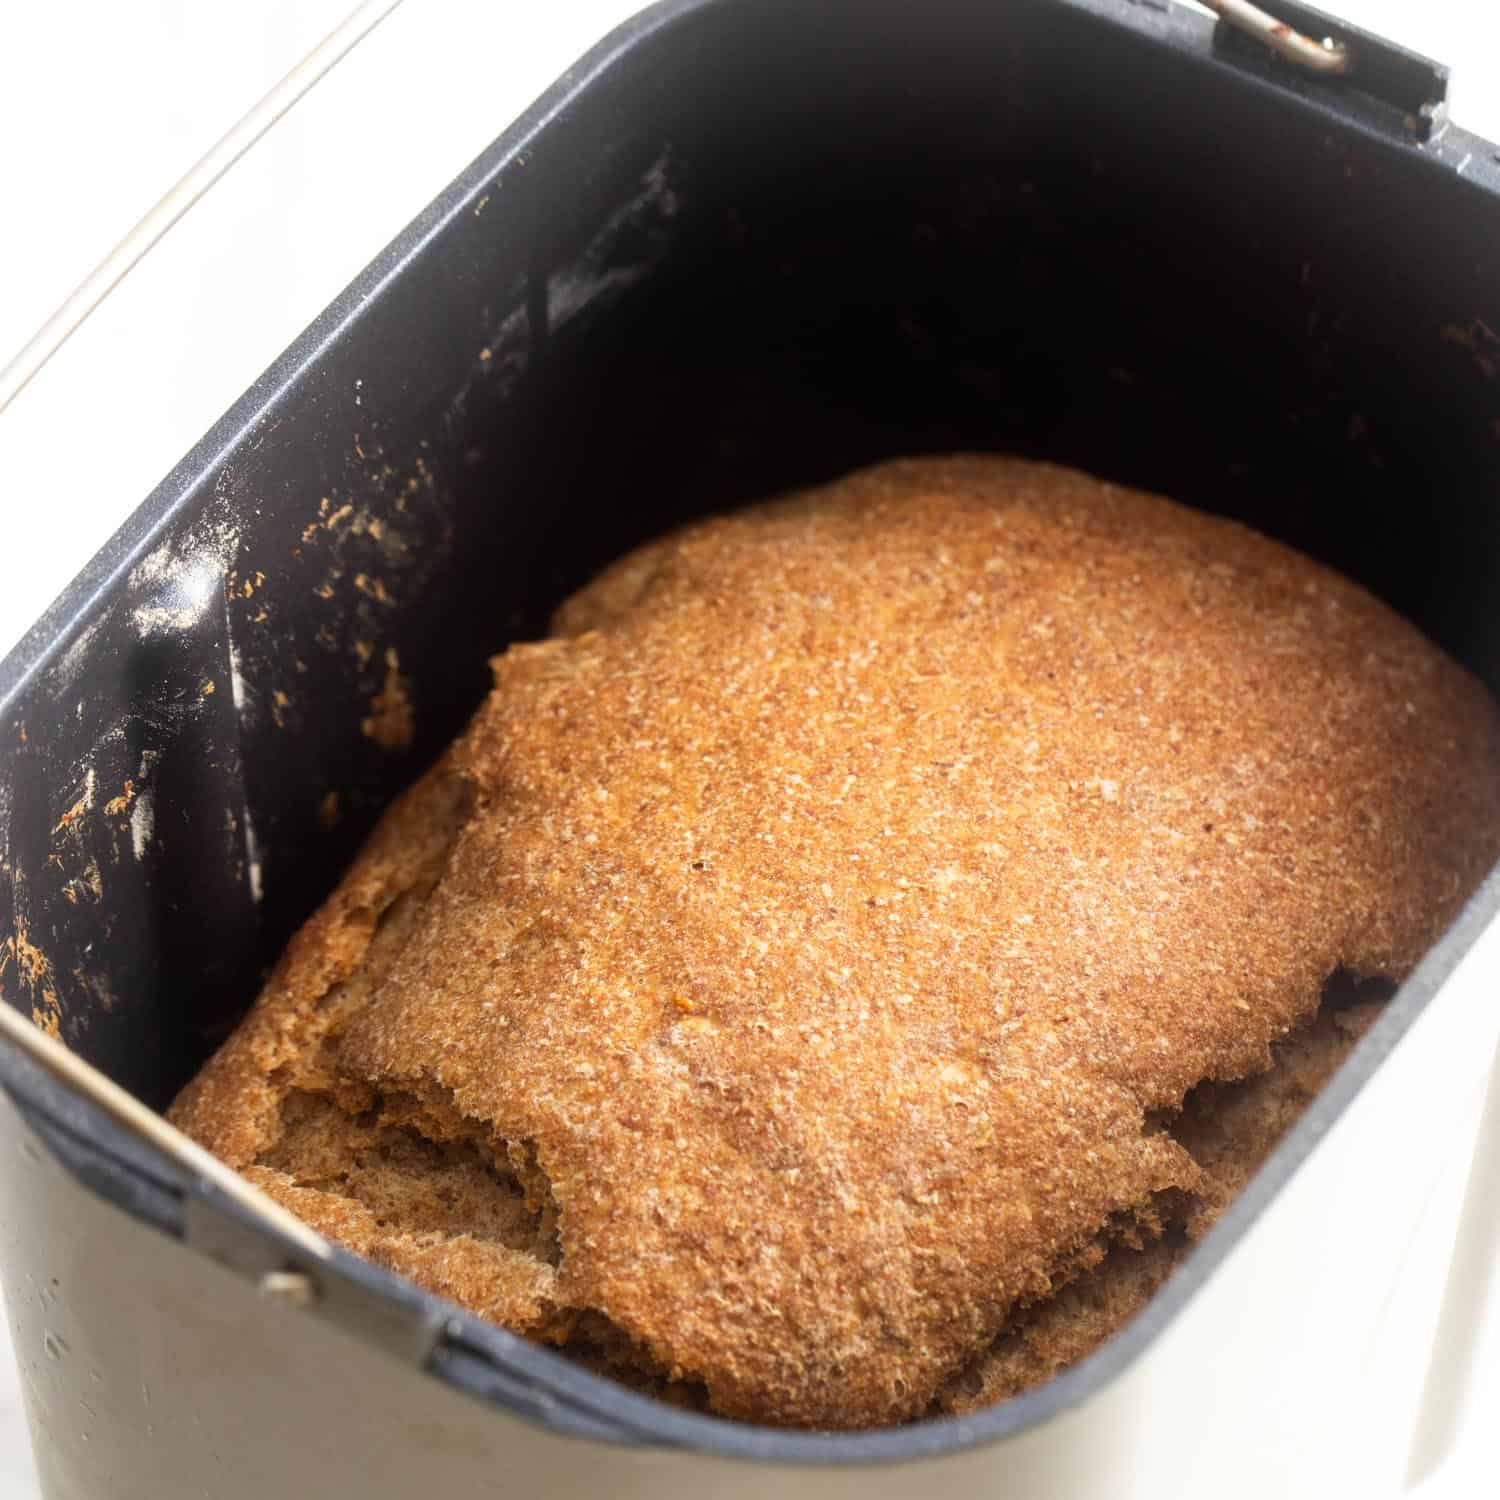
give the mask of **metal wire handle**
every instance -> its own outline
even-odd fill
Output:
[[[1201,0],[1204,4],[1230,25],[1250,36],[1289,62],[1324,76],[1345,76],[1349,70],[1350,58],[1348,46],[1329,38],[1317,40],[1305,35],[1248,0]]]

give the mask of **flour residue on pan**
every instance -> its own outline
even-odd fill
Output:
[[[259,840],[248,804],[241,808],[240,817],[242,825],[245,856],[245,872],[252,901],[258,905],[263,900],[264,886],[264,867]]]
[[[239,530],[230,521],[206,520],[185,537],[168,539],[145,556],[129,573],[128,588],[132,601],[131,618],[141,636],[193,629],[223,595],[225,578],[239,543]]]
[[[488,308],[472,372],[454,394],[443,422],[449,436],[464,430],[463,418],[474,390],[483,388],[487,400],[504,400],[550,337],[582,315],[604,307],[627,289],[643,281],[664,260],[673,241],[672,224],[680,214],[682,197],[674,178],[672,155],[669,147],[638,178],[633,192],[590,237],[582,251],[560,265],[540,265],[500,294],[498,318]],[[471,462],[480,461],[483,449],[475,448],[468,454]]]
[[[232,702],[237,718],[244,721],[249,701],[248,687],[244,673],[242,660],[238,647],[231,641],[228,653],[229,675]]]
[[[79,629],[60,659],[49,670],[57,691],[65,691],[73,685],[89,658],[94,640],[105,622],[101,617]]]
[[[548,278],[546,298],[548,333],[556,332],[578,315],[643,280],[661,261],[670,245],[670,226],[680,213],[682,199],[672,179],[671,152],[666,151],[640,176],[638,192],[610,216],[572,265],[557,268]]]
[[[133,857],[138,861],[144,858],[152,840],[155,826],[154,794],[151,787],[143,787],[136,797],[130,811],[129,824]]]

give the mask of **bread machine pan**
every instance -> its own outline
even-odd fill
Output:
[[[1306,30],[1348,42],[1350,78],[1313,77],[1164,0],[926,0],[667,0],[606,39],[433,203],[184,459],[0,669],[0,993],[68,1049],[0,1038],[0,1263],[49,1497],[326,1494],[904,1495],[929,1484],[972,1495],[1300,1494],[1326,1463],[1349,1493],[1372,1493],[1404,1464],[1422,1402],[1439,1294],[1402,1289],[1398,1262],[1446,1151],[1466,1161],[1462,1124],[1500,1027],[1458,968],[1500,904],[1493,876],[1242,1199],[1143,1317],[1100,1353],[1045,1388],[971,1418],[847,1436],[777,1431],[680,1412],[625,1391],[321,1243],[189,1149],[154,1116],[236,1019],[287,937],[332,883],[383,805],[459,728],[487,686],[486,655],[542,629],[550,605],[615,553],[676,521],[894,454],[972,448],[1040,454],[1240,518],[1356,576],[1500,690],[1500,153],[1446,121],[1443,70],[1309,11],[1280,7]],[[1426,1136],[1416,1169],[1406,1102],[1420,1088]]]

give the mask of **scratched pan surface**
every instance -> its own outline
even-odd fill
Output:
[[[1372,51],[1363,87],[1307,82],[1215,38],[1202,18],[1121,0],[1016,0],[1009,5],[711,0],[660,7],[601,49],[455,183],[193,451],[0,670],[0,993],[144,1101],[163,1106],[241,1013],[285,939],[329,887],[381,808],[458,729],[487,686],[486,656],[542,629],[550,607],[613,554],[672,523],[893,454],[968,448],[1040,454],[1238,517],[1353,574],[1500,688],[1500,271],[1500,168],[1494,148],[1441,122],[1441,80],[1414,60]]]

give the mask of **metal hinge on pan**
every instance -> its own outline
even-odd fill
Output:
[[[412,1363],[425,1364],[448,1322],[443,1308],[414,1289],[369,1285],[370,1273],[149,1110],[96,1069],[6,1005],[0,1006],[0,1080],[24,1121],[62,1169],[89,1190],[154,1229],[178,1239],[231,1272],[253,1281],[266,1298],[304,1307]]]
[[[366,1284],[368,1278],[322,1241],[309,1248],[272,1231],[245,1207],[202,1184],[185,1196],[183,1239],[192,1249],[254,1283],[264,1299],[307,1310],[409,1364],[425,1365],[441,1337],[445,1322],[442,1309],[415,1291]]]
[[[5,1003],[0,1002],[0,1087],[14,1104],[23,1125],[64,1172],[117,1208],[254,1284],[262,1297],[321,1318],[459,1390],[562,1433],[628,1444],[648,1440],[646,1428],[526,1373],[527,1346],[333,1246]],[[571,1383],[593,1380],[574,1370]],[[531,1357],[557,1358],[530,1350]]]
[[[1383,125],[1419,142],[1431,139],[1446,123],[1449,68],[1294,0],[1267,0],[1266,5],[1247,0],[1201,0],[1220,17],[1213,42],[1221,57],[1293,87],[1315,88],[1320,84],[1378,106],[1363,123]],[[1326,104],[1334,102],[1333,97],[1319,94]]]

